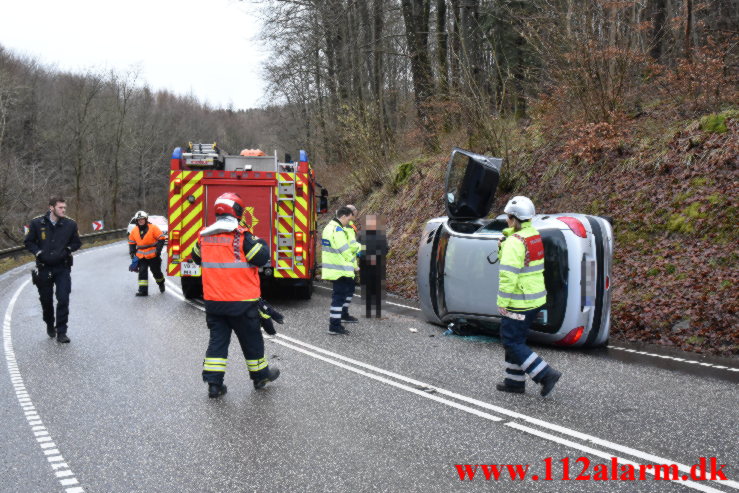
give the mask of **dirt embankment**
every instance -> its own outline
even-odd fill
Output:
[[[516,193],[532,196],[539,212],[580,212],[613,217],[616,241],[613,281],[612,339],[658,343],[697,352],[731,355],[739,354],[739,298],[736,284],[739,277],[739,234],[737,228],[739,141],[739,112],[727,112],[719,130],[700,121],[672,123],[672,130],[664,122],[646,115],[625,125],[614,144],[597,150],[600,154],[596,165],[567,152],[572,140],[562,139],[562,145],[545,144],[519,152],[530,155],[530,166],[515,171],[520,178],[507,193],[498,194],[492,215],[497,215],[508,198]],[[447,157],[446,153],[426,156],[398,165],[386,186],[365,198],[347,193],[341,198],[357,203],[362,213],[379,213],[386,216],[391,247],[387,279],[388,289],[405,297],[416,298],[415,277],[417,243],[425,220],[444,214],[442,198]]]

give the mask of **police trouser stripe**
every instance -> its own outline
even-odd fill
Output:
[[[547,372],[549,366],[537,353],[534,352],[522,363],[521,367],[535,382],[539,383]]]
[[[526,377],[524,372],[520,365],[518,365],[510,361],[510,355],[506,351],[506,361],[504,365],[505,367],[505,377],[504,382],[507,386],[514,387],[521,387],[525,386]]]

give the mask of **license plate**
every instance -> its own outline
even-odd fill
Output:
[[[192,262],[182,262],[180,265],[180,269],[181,275],[188,276],[198,276],[201,274],[200,270],[200,266]]]

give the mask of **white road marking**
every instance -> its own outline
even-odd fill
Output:
[[[6,310],[3,325],[3,347],[12,385],[15,388],[18,400],[39,446],[54,470],[61,469],[55,473],[58,478],[62,472],[64,479],[59,480],[62,486],[66,486],[79,484],[70,468],[66,463],[45,427],[29,396],[20,372],[12,343],[12,312],[19,296],[23,289],[29,284],[30,280],[25,280],[13,295]],[[84,493],[84,489],[80,487],[66,488],[66,493]]]
[[[418,308],[388,301],[385,301],[386,304],[397,306],[414,310],[419,311],[422,309]],[[330,291],[332,291],[332,288],[330,288],[323,286],[315,285],[315,287],[316,287]],[[356,294],[352,296],[359,298],[363,296]]]
[[[649,464],[675,464],[679,471],[690,473],[689,466],[645,452],[552,423],[453,392],[349,358],[282,334],[265,338],[270,341],[341,368],[421,396],[491,421],[502,421],[503,418],[434,395],[440,394],[544,428],[587,442],[599,445],[604,448],[617,451],[643,460]],[[591,447],[549,434],[534,428],[508,421],[505,425],[536,436],[557,442],[580,451],[609,459],[615,455]],[[675,483],[694,489],[711,493],[722,493],[722,491],[697,482],[681,480]],[[729,480],[716,480],[712,481],[739,490],[739,483]],[[376,374],[384,375],[415,386],[411,387],[380,376]],[[618,463],[639,465],[636,463],[617,456]],[[205,311],[204,307],[193,304],[200,311]],[[180,297],[178,293],[173,293],[175,297]]]
[[[608,349],[618,350],[640,355],[672,360],[688,364],[697,364],[701,366],[710,367],[716,369],[720,369],[735,372],[739,372],[739,368],[734,368],[693,360],[687,360],[683,358],[675,357],[667,355],[663,355],[627,348],[617,346],[607,345]]]
[[[509,422],[504,425],[557,443],[562,445],[580,450],[585,453],[605,459],[609,461],[614,457],[620,465],[630,465],[639,471],[639,464],[635,462],[589,447],[581,445],[566,439],[552,435],[530,427],[513,422]],[[670,480],[684,486],[709,493],[725,493],[722,491],[698,482],[680,479],[676,480]],[[645,471],[654,477],[657,473],[653,469]]]
[[[701,366],[710,367],[716,369],[720,369],[735,372],[739,372],[739,368],[734,368],[692,360],[687,360],[682,358],[665,355],[656,354],[638,350],[609,345],[607,349],[619,350],[641,355],[646,356],[672,360],[688,364],[697,364]],[[393,305],[420,311],[421,309],[414,307],[391,302],[387,301],[386,304]],[[315,286],[325,290],[331,291],[333,289],[323,286]],[[361,298],[361,295],[356,294],[353,296]]]

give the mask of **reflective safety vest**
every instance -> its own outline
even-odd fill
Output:
[[[350,247],[348,234],[338,219],[333,219],[327,224],[322,233],[322,278],[325,280],[335,280],[341,277],[349,277],[353,278],[355,270],[354,263],[356,256],[356,252]]]
[[[157,226],[149,222],[147,231],[142,239],[138,225],[134,226],[129,236],[129,245],[136,244],[136,256],[139,258],[146,258],[148,259],[156,257],[156,246],[158,241],[165,239],[165,236]]]
[[[357,229],[353,221],[349,221],[346,227],[344,228],[347,234],[349,246],[354,255],[354,266],[358,268],[358,259],[357,255],[361,249],[361,244],[357,240]]]
[[[501,243],[499,255],[499,286],[497,298],[497,306],[522,311],[543,306],[546,302],[546,291],[544,279],[544,249],[542,239],[538,231],[532,227],[530,220],[522,223],[522,229],[514,233],[513,228],[507,228],[502,233],[508,238]]]
[[[201,260],[204,299],[212,301],[254,301],[260,297],[260,282],[258,268],[248,262],[247,257],[251,258],[262,245],[257,243],[245,257],[243,250],[243,236],[249,232],[246,228],[239,227],[231,231],[208,235],[201,231],[199,241],[199,248]]]

